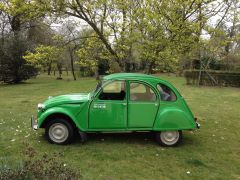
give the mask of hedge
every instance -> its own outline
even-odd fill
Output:
[[[203,71],[201,72],[200,85],[213,86],[225,86],[240,87],[240,72],[219,71],[217,71],[209,70],[207,71]],[[186,77],[187,84],[191,84],[196,85],[198,84],[199,72],[201,71],[197,70],[186,70],[184,73],[185,79]]]

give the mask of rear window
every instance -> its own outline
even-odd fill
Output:
[[[172,90],[172,89],[165,85],[160,83],[160,84],[157,85],[157,88],[160,93],[161,99],[161,100],[166,101],[176,101],[176,99],[177,99],[175,94]]]

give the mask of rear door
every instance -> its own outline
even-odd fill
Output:
[[[130,81],[129,83],[129,87],[128,108],[128,128],[152,128],[155,120],[159,105],[159,102],[158,97],[155,90],[149,85],[147,83],[135,81]]]

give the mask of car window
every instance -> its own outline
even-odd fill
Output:
[[[172,90],[172,89],[165,85],[160,83],[160,84],[157,85],[157,89],[159,90],[161,98],[161,100],[166,101],[176,101],[176,99],[177,99],[175,94]]]
[[[133,101],[156,101],[156,95],[153,90],[149,86],[142,83],[133,82],[131,83],[130,84],[130,100]]]
[[[123,81],[116,81],[112,82],[103,87],[101,92],[99,96],[99,99],[102,100],[124,100],[125,98],[126,93],[125,82]]]

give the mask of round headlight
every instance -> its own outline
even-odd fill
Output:
[[[44,107],[44,104],[40,103],[37,105],[38,110],[40,110],[44,109],[45,105]]]

